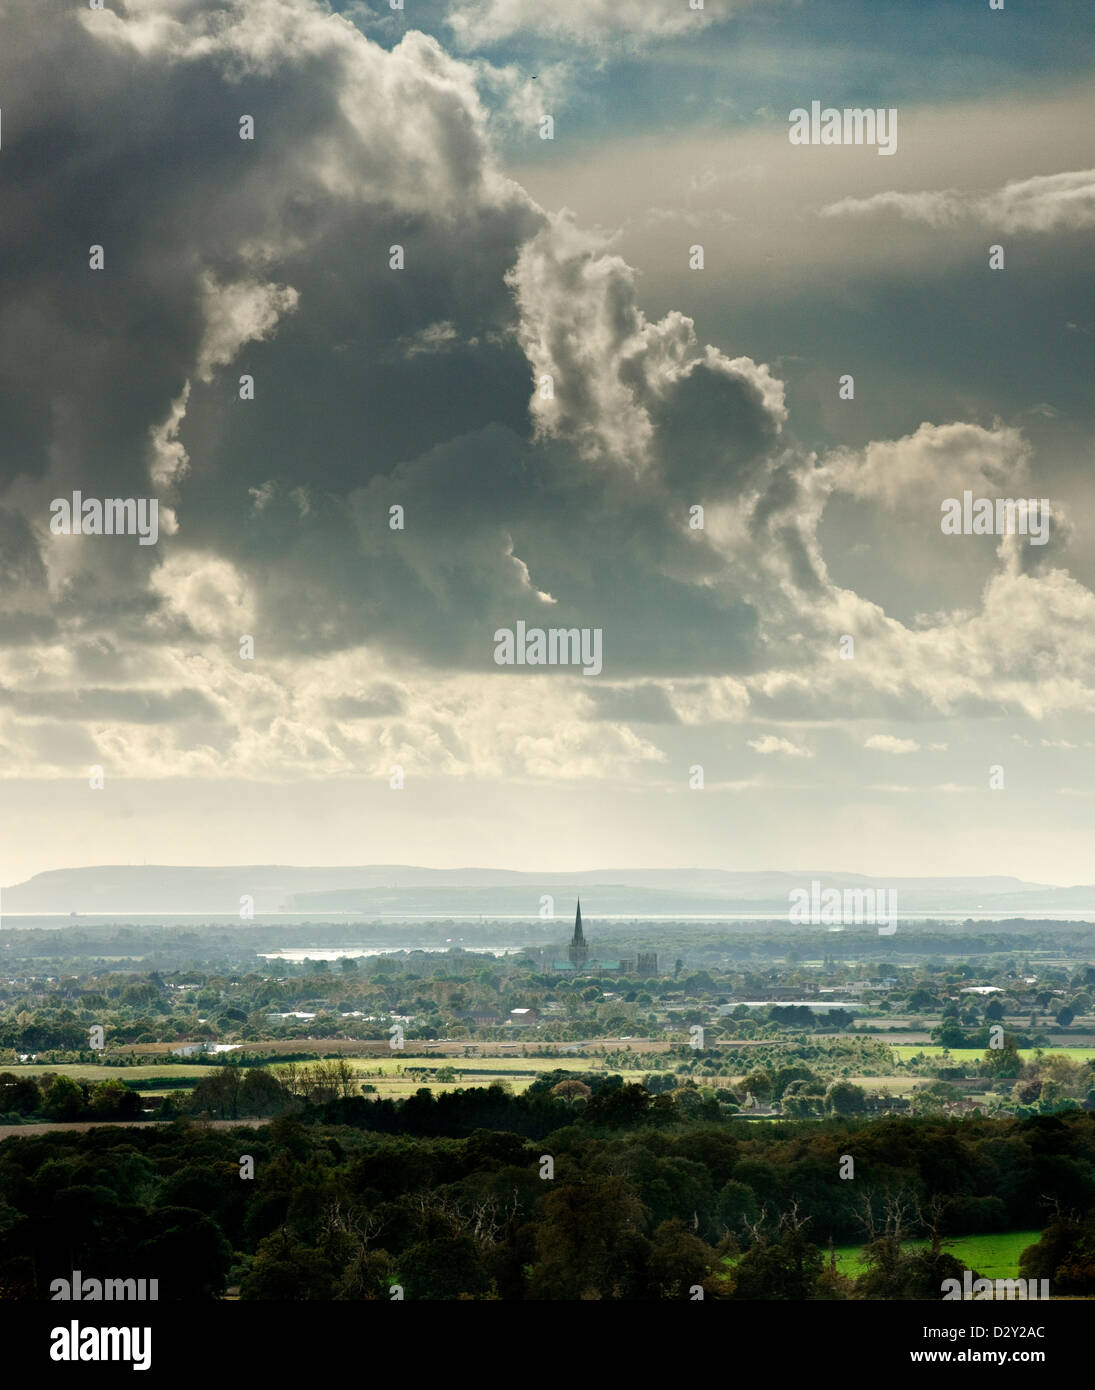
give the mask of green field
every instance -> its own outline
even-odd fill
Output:
[[[29,1063],[0,1068],[18,1074],[40,1075],[45,1073],[66,1075],[82,1082],[95,1082],[112,1079],[118,1079],[124,1082],[140,1080],[162,1081],[169,1078],[185,1078],[194,1081],[211,1072],[208,1066],[189,1064],[140,1065],[119,1067],[96,1064],[45,1064]]]
[[[522,1092],[541,1074],[558,1070],[569,1072],[576,1076],[595,1071],[607,1071],[602,1059],[568,1056],[564,1058],[485,1057],[463,1058],[446,1057],[435,1055],[424,1056],[345,1058],[362,1082],[376,1087],[376,1097],[400,1098],[408,1096],[425,1087],[435,1091],[488,1086],[505,1081],[515,1092]],[[452,1066],[457,1080],[441,1083],[436,1080],[436,1071]],[[627,1081],[641,1081],[646,1071],[622,1071],[611,1068]],[[270,1068],[276,1073],[284,1069],[280,1063]]]
[[[1015,1278],[1019,1276],[1019,1257],[1025,1248],[1039,1240],[1040,1232],[1036,1230],[973,1235],[952,1238],[944,1243],[943,1249],[979,1275],[988,1278]],[[855,1277],[864,1272],[861,1246],[844,1246],[834,1248],[841,1273]],[[904,1248],[908,1250],[930,1247],[927,1239],[904,1242]]]
[[[518,1056],[454,1058],[432,1053],[423,1056],[405,1055],[353,1057],[344,1058],[360,1080],[376,1087],[375,1097],[403,1098],[426,1086],[434,1091],[487,1086],[505,1081],[515,1092],[523,1092],[539,1074],[559,1070],[577,1075],[608,1070],[601,1058],[573,1056],[546,1058],[527,1058]],[[179,1095],[178,1080],[192,1084],[212,1074],[212,1065],[179,1062],[118,1067],[99,1064],[22,1064],[8,1068],[20,1074],[60,1073],[82,1082],[97,1082],[114,1078],[130,1083],[159,1084]],[[269,1064],[274,1073],[282,1072],[290,1066],[305,1068],[323,1059],[318,1056],[307,1062]],[[629,1082],[641,1082],[647,1071],[611,1069]],[[458,1078],[455,1082],[438,1083],[435,1072],[452,1065]]]
[[[1039,1051],[1045,1056],[1058,1054],[1065,1055],[1072,1062],[1085,1062],[1095,1058],[1095,1047],[1067,1047],[1055,1045],[1040,1049],[1020,1049],[1020,1056],[1024,1061],[1035,1057]],[[939,1045],[921,1044],[893,1045],[891,1050],[895,1059],[904,1062],[919,1054],[929,1057],[941,1057],[946,1050]],[[949,1050],[950,1056],[963,1063],[978,1060],[984,1056],[984,1049],[957,1048]]]
[[[424,1086],[436,1090],[489,1085],[504,1081],[520,1093],[541,1073],[564,1069],[576,1075],[605,1069],[602,1059],[568,1057],[564,1059],[501,1057],[449,1058],[434,1054],[422,1057],[362,1057],[345,1059],[361,1080],[375,1086],[377,1097],[408,1097]],[[163,1083],[185,1080],[192,1085],[213,1073],[213,1066],[187,1062],[117,1067],[98,1064],[23,1064],[8,1068],[14,1072],[35,1075],[46,1073],[64,1074],[84,1083],[118,1079],[124,1082]],[[436,1071],[446,1066],[455,1067],[457,1082],[437,1083]],[[291,1064],[304,1069],[313,1063],[273,1063],[269,1069],[278,1074]],[[623,1072],[626,1081],[641,1081],[646,1072],[631,1071]],[[408,1068],[423,1068],[412,1072]]]

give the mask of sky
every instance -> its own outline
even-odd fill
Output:
[[[892,876],[998,874],[1063,884],[1095,882],[1094,175],[1095,12],[1072,1],[817,0],[403,0],[103,0],[0,0],[0,884],[56,867],[106,863],[393,863],[564,871],[614,865],[842,871]],[[943,533],[943,508],[962,496],[1047,500],[1048,536]],[[812,104],[887,111],[896,145],[791,143],[792,113]],[[156,536],[65,533],[73,496],[156,500]],[[500,664],[518,627],[583,632],[597,663]]]

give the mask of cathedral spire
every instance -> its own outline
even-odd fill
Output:
[[[569,946],[569,958],[572,965],[577,968],[587,963],[589,949],[583,933],[580,903],[580,898],[577,903],[574,934]]]

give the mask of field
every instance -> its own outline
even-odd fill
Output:
[[[604,1042],[589,1045],[589,1051],[559,1053],[550,1057],[528,1057],[519,1055],[524,1043],[482,1043],[474,1051],[495,1055],[462,1056],[470,1044],[412,1044],[422,1052],[393,1053],[385,1043],[332,1044],[326,1041],[296,1040],[270,1044],[251,1044],[255,1051],[292,1051],[312,1053],[316,1062],[326,1053],[352,1046],[361,1056],[343,1056],[360,1081],[375,1088],[374,1096],[396,1098],[412,1095],[422,1086],[435,1090],[488,1086],[502,1081],[520,1093],[541,1073],[557,1070],[579,1074],[606,1070],[604,1060],[592,1052]],[[33,1074],[48,1072],[65,1074],[86,1083],[115,1078],[135,1084],[146,1094],[160,1086],[178,1093],[181,1081],[192,1084],[210,1073],[210,1065],[176,1060],[118,1067],[92,1063],[16,1065],[11,1070]],[[905,1074],[852,1075],[851,1082],[871,1090],[883,1089],[896,1096],[908,1096],[925,1084],[924,1078]],[[894,1044],[891,1049],[894,1062],[906,1062],[915,1056],[942,1058],[945,1049],[935,1045]],[[1094,1047],[1042,1049],[1044,1053],[1063,1052],[1074,1062],[1095,1058]],[[953,1049],[949,1054],[958,1064],[978,1061],[984,1053],[977,1049]],[[744,1074],[744,1057],[730,1055],[725,1058],[727,1073],[739,1078]],[[648,1069],[611,1068],[628,1082],[641,1082]],[[438,1082],[436,1074],[443,1067],[452,1067],[457,1080]],[[276,1073],[291,1065],[308,1066],[309,1062],[270,1064]],[[713,1078],[696,1078],[700,1085],[726,1084]],[[1036,1054],[1029,1050],[1020,1054],[1026,1059]]]
[[[853,1084],[872,1091],[886,1090],[893,1096],[902,1097],[911,1096],[915,1090],[922,1088],[927,1082],[925,1078],[905,1075],[861,1074],[845,1078]]]
[[[1019,1276],[1019,1257],[1026,1247],[1038,1241],[1040,1233],[1037,1229],[1011,1232],[971,1235],[953,1238],[944,1242],[943,1249],[980,1276],[988,1278],[1015,1278]],[[845,1246],[834,1248],[840,1272],[855,1277],[865,1270],[860,1246]],[[926,1238],[905,1243],[905,1249],[928,1248],[930,1243]]]
[[[435,1057],[389,1057],[346,1058],[361,1081],[375,1087],[377,1097],[401,1097],[412,1095],[422,1087],[439,1090],[485,1086],[504,1082],[516,1092],[523,1092],[541,1073],[559,1070],[571,1072],[576,1076],[606,1069],[601,1058],[562,1058],[486,1057],[440,1059]],[[456,1081],[438,1082],[435,1073],[443,1067],[452,1067],[456,1074]],[[611,1068],[626,1081],[641,1081],[646,1071],[622,1071]],[[283,1069],[278,1063],[271,1068],[276,1072]]]
[[[1070,1047],[1055,1045],[1039,1049],[1021,1049],[1020,1054],[1023,1060],[1028,1060],[1036,1056],[1039,1052],[1043,1055],[1060,1054],[1066,1055],[1070,1061],[1085,1062],[1095,1058],[1095,1047]],[[918,1054],[933,1058],[943,1056],[945,1049],[937,1045],[893,1045],[892,1050],[895,1060],[906,1062]],[[950,1056],[962,1063],[978,1060],[984,1056],[984,1049],[950,1049]]]
[[[96,1082],[113,1079],[118,1079],[128,1083],[143,1081],[161,1082],[173,1078],[183,1078],[195,1081],[210,1072],[207,1066],[192,1064],[137,1065],[120,1067],[97,1064],[67,1063],[49,1064],[30,1063],[17,1065],[6,1068],[16,1074],[40,1075],[44,1073],[65,1075],[82,1082]]]
[[[588,1057],[527,1058],[518,1056],[450,1058],[436,1056],[395,1056],[385,1046],[385,1055],[345,1058],[361,1082],[375,1086],[377,1097],[405,1098],[424,1086],[437,1090],[507,1083],[516,1092],[524,1091],[539,1074],[561,1069],[576,1074],[606,1070],[602,1058]],[[214,1071],[211,1065],[179,1062],[118,1067],[99,1064],[26,1064],[13,1067],[14,1072],[35,1075],[47,1072],[67,1075],[84,1083],[118,1079],[129,1084],[142,1083],[139,1088],[147,1094],[159,1085],[177,1095],[189,1088],[177,1086],[180,1080],[193,1084]],[[453,1066],[458,1080],[438,1083],[435,1073],[444,1066]],[[646,1071],[623,1070],[624,1081],[641,1081]],[[278,1074],[288,1066],[306,1067],[312,1063],[272,1063],[271,1070]],[[315,1061],[322,1056],[317,1050]]]

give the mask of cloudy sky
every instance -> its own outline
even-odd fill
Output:
[[[843,870],[884,875],[1008,873],[1051,883],[1095,882],[1095,392],[1094,14],[1074,0],[1005,5],[945,0],[705,0],[410,0],[397,12],[384,0],[103,0],[0,0],[0,883],[56,866],[101,863],[407,863],[565,870],[617,864]],[[496,666],[494,632],[517,625],[601,629],[604,670]],[[897,109],[897,148],[791,145],[789,111],[821,105]],[[52,534],[51,501],[84,496],[159,499],[159,539]],[[1050,538],[941,534],[942,502],[972,496],[1049,498]]]

